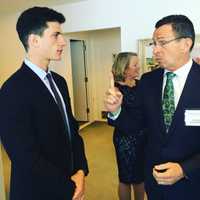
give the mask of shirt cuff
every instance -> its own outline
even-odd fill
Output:
[[[111,120],[116,120],[117,119],[121,112],[121,107],[119,107],[119,109],[117,111],[113,112],[109,112],[108,114],[108,118],[113,119]]]

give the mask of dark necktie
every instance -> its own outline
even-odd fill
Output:
[[[164,120],[166,127],[166,132],[168,132],[169,127],[170,127],[175,110],[174,90],[173,82],[172,79],[177,75],[172,72],[167,72],[166,74],[167,78],[165,87],[163,95],[162,107],[163,109]]]
[[[64,122],[65,129],[68,134],[67,135],[69,139],[70,150],[71,152],[70,151],[71,161],[71,169],[73,172],[73,156],[72,141],[71,143],[72,137],[70,127],[68,119],[67,113],[65,114],[63,105],[61,99],[55,86],[53,82],[53,79],[51,74],[49,72],[46,76],[48,80],[52,91],[54,95],[59,109],[62,116],[62,118]]]

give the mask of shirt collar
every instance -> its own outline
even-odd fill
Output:
[[[190,70],[192,66],[193,61],[192,60],[191,58],[188,62],[178,69],[173,72],[174,73],[175,73],[177,77],[187,77],[187,75],[188,75]],[[167,72],[171,72],[169,70],[165,69],[164,73],[164,77],[165,76]]]
[[[46,77],[47,73],[51,73],[50,72],[49,68],[47,72],[42,69],[36,65],[31,62],[31,61],[26,58],[25,57],[24,62],[33,72],[37,74],[38,77],[39,75],[40,79],[44,80]]]

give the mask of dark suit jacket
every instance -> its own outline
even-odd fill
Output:
[[[11,177],[10,200],[70,200],[73,194],[75,185],[70,179],[70,176],[78,170],[83,169],[87,175],[88,171],[87,163],[84,151],[84,145],[82,139],[78,133],[78,125],[71,112],[70,100],[66,83],[62,77],[53,72],[53,77],[62,95],[65,102],[72,134],[72,145],[70,145],[61,115],[59,111],[58,107],[49,91],[44,84],[36,74],[24,64],[21,68],[5,82],[0,91],[0,134],[2,142],[12,162],[11,173]],[[72,170],[71,149],[73,153],[74,169]]]
[[[186,126],[184,119],[185,110],[190,109],[200,109],[200,93],[198,92],[200,85],[200,66],[195,63],[194,62],[187,78],[183,91],[178,103],[169,132],[166,135],[162,110],[162,95],[163,75],[164,71],[162,68],[143,75],[138,88],[137,102],[131,110],[122,110],[117,120],[115,120],[115,126],[118,126],[122,129],[127,129],[127,123],[131,132],[142,127],[139,126],[147,127],[147,131],[148,143],[146,149],[146,163],[145,167],[146,174],[145,183],[147,192],[150,200],[173,200],[178,199],[185,200],[192,199],[199,195],[200,177],[200,126]],[[170,186],[161,186],[156,183],[152,175],[153,165],[164,163],[166,162],[176,162],[180,163],[188,178],[184,178]],[[142,113],[142,123],[139,123],[134,114],[136,111]]]

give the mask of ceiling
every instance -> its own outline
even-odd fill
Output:
[[[83,1],[85,0],[0,0],[0,14],[16,12],[18,12],[30,7],[35,6],[50,6],[62,4],[78,2]]]

